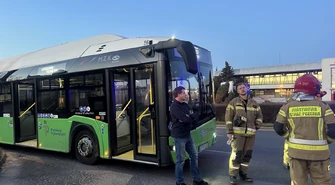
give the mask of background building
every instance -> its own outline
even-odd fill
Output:
[[[255,68],[243,68],[234,70],[235,77],[245,77],[250,85],[251,92],[255,97],[274,102],[279,101],[281,102],[286,100],[293,92],[294,83],[297,78],[307,73],[311,74],[318,78],[321,81],[323,90],[327,91],[327,95],[322,98],[325,101],[330,101],[335,100],[335,58],[322,59],[322,62],[314,62],[291,64],[279,65],[267,66]],[[217,71],[215,75],[216,76],[220,74],[220,71]]]

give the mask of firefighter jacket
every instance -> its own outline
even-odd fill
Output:
[[[277,116],[276,122],[274,124],[274,129],[277,134],[288,140],[288,153],[290,157],[298,159],[309,160],[327,160],[330,156],[330,152],[328,144],[335,140],[335,117],[333,112],[329,105],[319,100],[315,99],[314,100],[304,101],[291,101],[281,107]]]
[[[248,96],[247,103],[239,96],[231,100],[227,106],[225,115],[226,129],[227,134],[236,134],[244,136],[254,136],[257,130],[261,127],[263,120],[263,116],[260,107],[255,100],[249,97]],[[244,118],[243,122],[239,125],[236,124],[236,120],[240,119],[242,117]]]

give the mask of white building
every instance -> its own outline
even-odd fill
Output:
[[[322,85],[322,89],[328,93],[321,99],[324,101],[330,101],[335,100],[335,58],[326,58],[319,62],[300,63],[294,64],[277,65],[273,66],[267,66],[255,68],[247,68],[235,69],[234,72],[236,77],[245,77],[250,85],[250,89],[254,96],[269,100],[274,101],[281,99],[285,99],[292,94],[295,80],[300,76],[307,73],[313,74],[315,76],[321,81]],[[216,71],[215,76],[219,75],[221,71]]]

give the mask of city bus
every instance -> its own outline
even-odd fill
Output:
[[[168,125],[170,121],[169,106],[174,99],[172,95],[173,89],[178,86],[185,87],[188,97],[187,103],[198,116],[191,133],[199,153],[215,144],[216,140],[216,120],[213,105],[213,89],[211,52],[190,42],[169,37],[129,38],[111,34],[104,34],[62,44],[17,56],[0,60],[0,143],[4,144],[31,147],[39,149],[73,154],[79,162],[89,165],[95,164],[98,159],[116,159],[162,166],[170,165],[175,163],[175,149]]]

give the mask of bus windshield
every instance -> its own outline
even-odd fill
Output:
[[[203,62],[199,62],[199,72],[196,74],[189,73],[186,69],[185,64],[181,58],[170,57],[170,69],[169,92],[169,106],[174,99],[172,93],[175,88],[179,86],[183,86],[187,95],[188,95],[186,102],[188,103],[189,107],[193,109],[193,111],[198,113],[200,117],[199,121],[200,125],[202,121],[206,121],[209,119],[213,118],[214,115],[212,95],[212,78],[211,76],[212,72],[212,68],[211,61]]]

